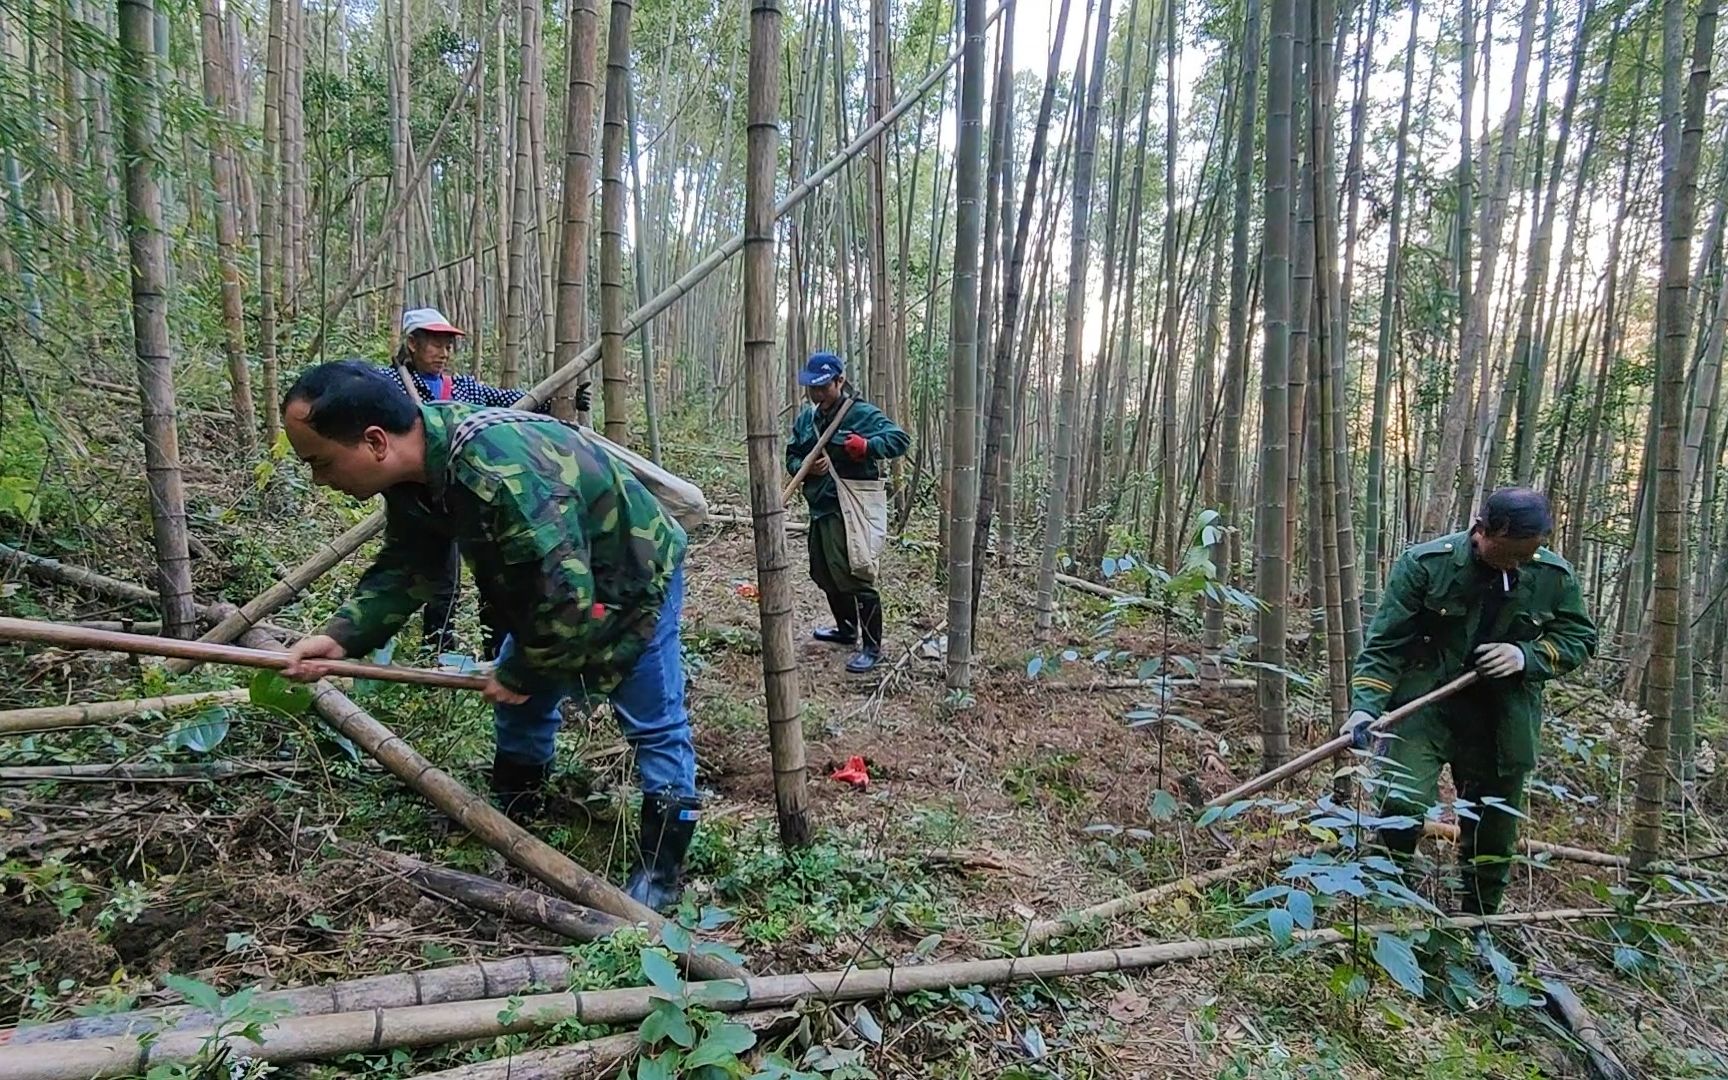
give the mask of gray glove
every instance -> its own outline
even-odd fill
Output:
[[[1346,722],[1341,726],[1339,734],[1351,736],[1353,749],[1367,749],[1371,740],[1370,729],[1376,718],[1374,715],[1364,710],[1356,710],[1350,714]]]
[[[1514,643],[1493,643],[1478,646],[1474,654],[1476,670],[1485,678],[1496,679],[1505,678],[1522,672],[1525,667],[1525,657],[1522,649]]]

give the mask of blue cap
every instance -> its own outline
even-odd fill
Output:
[[[798,380],[801,385],[806,387],[826,385],[844,374],[844,363],[838,355],[826,351],[814,353],[810,356],[799,375]]]

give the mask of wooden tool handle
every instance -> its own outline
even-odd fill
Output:
[[[1349,748],[1353,741],[1350,734],[1341,734],[1293,759],[1207,802],[1205,808],[1223,807],[1254,795],[1288,778],[1299,774]],[[1369,727],[1374,734],[1385,731],[1428,706],[1451,696],[1481,680],[1477,672],[1470,671],[1382,716]]]
[[[99,649],[281,671],[289,664],[287,655],[237,646],[93,629],[50,622],[0,617],[0,640],[29,641],[76,649]],[[467,690],[484,690],[487,678],[429,670],[340,660],[316,660],[319,675],[332,675]]]
[[[807,475],[819,455],[825,452],[827,444],[849,412],[857,398],[849,396],[843,401],[834,418],[823,432],[812,450],[804,459],[798,471],[785,486],[782,493],[782,503],[786,504]]]

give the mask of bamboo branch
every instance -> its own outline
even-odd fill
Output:
[[[543,1031],[571,1019],[584,1024],[633,1024],[647,1015],[661,998],[658,990],[644,988],[523,995],[502,1011],[496,998],[401,1008],[378,1008],[313,1017],[286,1019],[264,1026],[257,1042],[243,1036],[218,1037],[210,1030],[182,1030],[153,1039],[126,1036],[0,1048],[0,1074],[11,1080],[88,1080],[144,1074],[155,1065],[193,1061],[220,1044],[239,1057],[282,1063]],[[968,985],[988,985],[1148,969],[1212,957],[1282,947],[1271,936],[1244,936],[1150,944],[1129,948],[907,966],[790,974],[687,984],[688,997],[722,1013],[789,1006],[804,1001],[849,1002]],[[1570,908],[1529,913],[1451,918],[1420,924],[1449,929],[1516,926],[1614,917],[1614,908]],[[1311,948],[1348,942],[1353,932],[1327,928],[1294,932],[1293,941]],[[1356,927],[1354,937],[1409,929],[1411,924],[1385,923]],[[1708,903],[1700,900],[1679,900],[1645,906],[1644,912],[1676,910]]]
[[[245,689],[230,689],[135,699],[19,709],[0,712],[0,734],[18,734],[90,726],[147,712],[167,712],[171,710],[218,704],[236,704],[248,700],[249,691]]]
[[[100,630],[32,620],[0,618],[0,640],[30,641],[75,649],[100,649],[146,655],[174,657],[254,668],[283,670],[289,661],[281,652]],[[318,660],[316,669],[328,676],[340,676],[455,689],[484,690],[486,678],[422,669],[348,661]]]
[[[1206,808],[1223,807],[1256,794],[1286,779],[1299,774],[1333,757],[1349,748],[1354,741],[1348,733],[1337,737],[1207,802]],[[1377,734],[1387,730],[1430,705],[1445,699],[1476,683],[1480,677],[1472,670],[1382,716],[1371,725],[1370,734]]]

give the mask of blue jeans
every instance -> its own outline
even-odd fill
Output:
[[[671,578],[652,637],[644,654],[609,698],[623,735],[633,748],[641,788],[646,795],[695,796],[695,756],[685,704],[685,679],[682,667],[679,625],[684,595],[684,577],[681,565]],[[493,710],[498,751],[531,763],[549,763],[554,757],[555,735],[562,722],[561,703],[579,688],[561,687],[534,694],[521,705],[496,705]],[[506,637],[499,654],[500,661],[514,651],[514,638]]]

